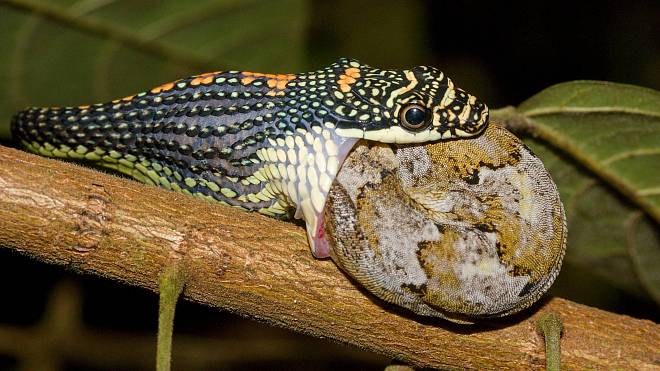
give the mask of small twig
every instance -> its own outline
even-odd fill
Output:
[[[563,328],[561,320],[557,314],[553,313],[542,313],[537,322],[537,331],[544,337],[546,354],[546,371],[560,371],[561,367],[561,358],[560,339]]]
[[[156,371],[169,371],[171,368],[171,357],[172,341],[175,310],[178,299],[182,292],[185,282],[185,277],[181,262],[178,261],[166,267],[160,278],[159,291],[159,306],[158,329],[157,344],[156,367]]]

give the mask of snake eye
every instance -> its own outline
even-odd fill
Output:
[[[430,122],[428,113],[426,108],[420,105],[416,104],[411,104],[406,106],[401,110],[400,115],[400,121],[403,127],[408,130],[413,131],[420,131],[424,129],[428,126]]]

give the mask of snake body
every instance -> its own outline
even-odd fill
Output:
[[[12,133],[31,151],[47,156],[84,160],[122,172],[140,181],[276,217],[287,217],[292,214],[305,220],[312,252],[318,257],[329,256],[329,245],[323,235],[323,210],[330,187],[347,154],[358,140],[364,139],[386,143],[423,143],[435,140],[476,136],[487,126],[489,109],[473,96],[455,87],[452,81],[435,68],[422,66],[407,70],[388,70],[373,68],[350,59],[342,59],[326,68],[313,72],[297,74],[269,74],[233,71],[207,73],[165,84],[145,92],[107,103],[65,108],[30,108],[18,113],[12,121]]]
[[[549,288],[559,273],[566,246],[566,228],[564,210],[556,187],[540,160],[519,140],[500,126],[491,124],[481,136],[468,140],[449,141],[420,145],[388,145],[360,142],[348,157],[331,188],[325,212],[325,229],[332,244],[330,253],[334,261],[353,278],[380,298],[407,308],[418,314],[441,317],[461,323],[511,314],[530,306]]]

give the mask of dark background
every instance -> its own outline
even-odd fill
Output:
[[[412,2],[376,1],[362,2],[342,1],[314,2],[310,47],[313,64],[320,65],[337,55],[350,55],[368,63],[400,68],[420,64],[428,64],[438,66],[465,88],[488,102],[491,107],[516,105],[548,86],[565,81],[588,79],[613,81],[644,86],[656,89],[660,88],[660,1],[621,1],[583,2],[579,1],[527,2],[437,1]],[[392,13],[401,15],[393,19]]]
[[[420,64],[434,65],[446,72],[456,83],[495,107],[518,104],[542,89],[559,82],[582,79],[599,79],[660,89],[660,2],[622,1],[601,2],[555,1],[539,5],[534,2],[418,1],[309,1],[304,56],[301,60],[281,63],[282,72],[296,72],[286,68],[316,69],[346,55],[371,65],[386,68],[407,68]],[[146,346],[155,341],[157,297],[148,292],[36,262],[6,249],[0,249],[0,280],[3,284],[0,326],[20,331],[38,327],[49,307],[61,305],[49,298],[58,296],[81,302],[81,320],[85,328],[108,338],[110,343],[138,340],[126,336],[144,336]],[[357,369],[381,369],[390,361],[381,357],[360,352],[323,341],[264,326],[198,305],[185,302],[178,307],[174,341],[176,370],[177,345],[190,340],[186,336],[209,342],[222,339],[243,349],[242,356],[226,349],[200,358],[209,360],[207,364],[180,362],[179,369],[289,369],[330,369],[351,367]],[[649,299],[627,293],[577,268],[568,267],[560,276],[553,293],[612,311],[659,321],[658,309]],[[69,369],[151,369],[152,354],[134,356],[136,361],[107,360],[112,348],[99,350],[99,361],[61,360],[57,355],[45,356],[41,345],[35,345],[35,365],[53,365]],[[0,369],[19,368],[17,355],[0,355]],[[272,341],[273,348],[255,348],[256,340]],[[13,143],[4,136],[4,145]],[[238,65],[230,65],[238,69],[249,69]]]

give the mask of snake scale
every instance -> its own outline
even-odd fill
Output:
[[[79,160],[117,170],[142,182],[279,218],[297,217],[305,221],[312,253],[319,258],[329,257],[377,296],[420,314],[438,316],[455,321],[510,313],[530,304],[544,292],[555,277],[563,255],[563,212],[554,186],[541,163],[512,136],[494,137],[488,123],[488,108],[433,67],[419,66],[409,70],[378,69],[344,58],[319,71],[297,74],[272,74],[234,71],[206,73],[175,81],[135,95],[105,103],[73,107],[29,108],[14,115],[11,133],[31,151],[46,156]],[[481,251],[470,258],[478,263],[483,257],[481,269],[509,269],[511,277],[479,275],[482,285],[467,284],[440,263],[464,261],[469,257],[449,252],[451,244],[441,236],[463,241],[463,248]],[[546,214],[528,219],[510,210],[538,201]],[[493,175],[491,188],[480,188],[484,165],[494,171],[518,172],[519,178]],[[554,258],[528,258],[546,248]],[[448,296],[439,290],[446,284],[454,288]],[[518,223],[510,224],[504,216],[516,214]],[[453,194],[454,204],[443,201],[446,193]],[[399,232],[416,238],[395,240]],[[526,176],[537,182],[535,187],[521,180]],[[481,290],[477,299],[464,290]],[[492,242],[502,242],[493,256]],[[547,246],[539,245],[537,238],[546,238]],[[498,194],[503,188],[518,195]],[[457,202],[464,195],[472,201]],[[516,297],[501,296],[508,290]],[[536,165],[527,169],[530,157]],[[401,224],[389,225],[400,218]]]

